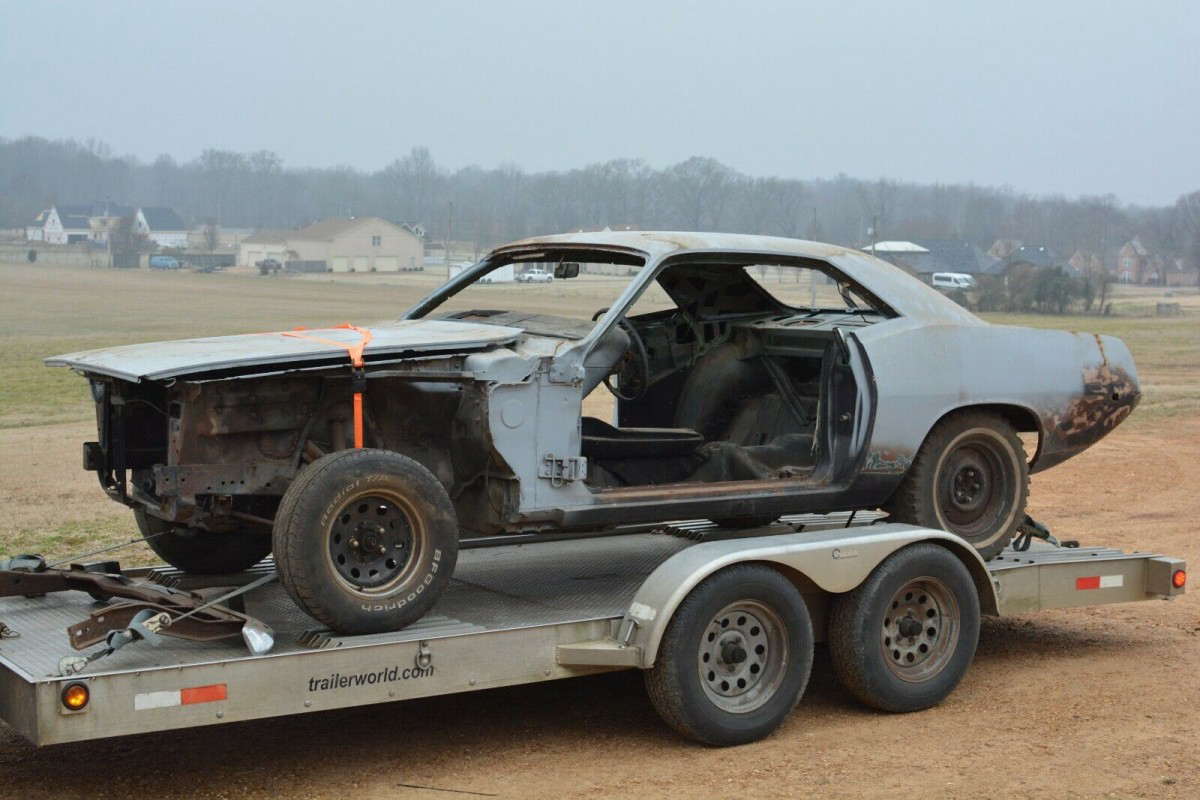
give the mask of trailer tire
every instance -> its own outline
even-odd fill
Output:
[[[663,720],[680,734],[708,745],[725,746],[742,744],[762,739],[778,728],[798,703],[811,673],[814,639],[810,616],[799,590],[780,572],[765,565],[745,564],[722,569],[696,586],[675,611],[660,644],[655,665],[644,673],[649,699]]]
[[[248,532],[228,532],[190,531],[160,518],[149,515],[143,509],[135,508],[134,515],[138,528],[143,537],[149,537],[146,542],[153,552],[170,565],[186,573],[202,575],[240,573],[258,563],[272,551],[272,540],[270,535]]]
[[[854,590],[834,597],[829,616],[829,649],[834,670],[844,684],[861,701],[879,710],[908,713],[933,707],[951,693],[963,677],[972,660],[978,640],[980,617],[978,594],[970,574],[958,557],[937,544],[919,543],[902,548],[887,558]]]
[[[1029,468],[1022,444],[1013,426],[997,415],[981,411],[967,410],[951,414],[938,422],[928,434],[903,481],[883,507],[894,521],[945,530],[963,538],[986,560],[995,556],[1009,543],[1023,518],[1028,496]]]
[[[367,634],[400,630],[425,615],[448,585],[457,559],[458,531],[455,510],[441,482],[419,462],[397,453],[375,449],[348,449],[325,455],[305,469],[285,492],[274,522],[274,549],[281,582],[298,605],[317,620],[344,634]]]

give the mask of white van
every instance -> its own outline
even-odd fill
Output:
[[[975,288],[976,282],[973,276],[963,273],[954,273],[944,272],[942,273],[933,273],[931,283],[934,288],[948,290],[965,290]]]

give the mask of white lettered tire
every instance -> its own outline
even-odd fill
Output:
[[[316,461],[300,474],[283,496],[274,524],[274,552],[282,584],[298,605],[317,620],[347,635],[397,631],[419,619],[430,609],[447,586],[455,566],[458,547],[458,528],[453,506],[442,484],[423,465],[401,454],[377,449],[356,449],[334,452]]]

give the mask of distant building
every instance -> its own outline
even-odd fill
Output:
[[[991,257],[978,246],[962,240],[932,239],[882,241],[865,247],[864,251],[873,253],[879,257],[912,272],[926,282],[930,282],[932,274],[945,272],[966,274],[976,276],[1000,274],[1004,266],[1003,261]]]
[[[1078,249],[1067,262],[1069,266],[1081,273],[1098,274],[1103,270],[1100,258],[1094,254],[1085,253]]]
[[[1022,245],[1016,249],[1001,262],[1002,270],[1006,274],[1016,268],[1026,266],[1039,269],[1052,268],[1060,268],[1068,275],[1072,277],[1082,277],[1084,272],[1058,256],[1050,247],[1043,245]]]
[[[90,242],[107,242],[110,233],[118,227],[121,219],[132,214],[132,208],[125,206],[95,202],[90,204],[68,205],[56,205],[42,211],[26,228],[27,241],[37,241],[49,244],[76,244]]]
[[[146,238],[161,247],[187,247],[187,228],[173,209],[157,207],[137,208],[105,202],[93,202],[89,204],[65,205],[57,204],[43,211],[26,226],[26,240],[65,245],[90,242],[106,243],[114,231],[119,229],[123,220],[132,218],[133,232]]]
[[[249,266],[267,258],[273,258],[285,264],[290,261],[323,262],[329,272],[392,272],[422,269],[424,263],[425,247],[423,239],[414,232],[419,226],[396,225],[378,217],[326,219],[302,229],[293,231],[264,231],[244,239],[239,246],[239,264]]]
[[[289,232],[276,230],[264,230],[243,238],[239,244],[238,264],[244,266],[253,266],[264,260],[273,259],[283,264],[290,260],[297,260],[295,253],[288,253],[287,240]]]
[[[998,259],[1005,259],[1024,243],[1020,242],[1022,241],[1009,239],[997,239],[988,250],[987,253],[990,257]]]
[[[26,240],[32,242],[37,242],[44,241],[45,230],[45,226],[52,209],[45,209],[38,214],[33,220],[26,225]]]
[[[143,236],[148,240],[163,248],[186,248],[188,244],[188,229],[181,217],[170,207],[139,207],[134,217],[133,232],[137,235]]]
[[[1168,265],[1164,275],[1165,285],[1171,287],[1200,287],[1200,264],[1185,258],[1179,258],[1174,260]]]
[[[1162,256],[1151,254],[1141,241],[1137,235],[1124,244],[1117,253],[1117,277],[1120,282],[1147,285],[1161,285],[1166,283],[1168,273],[1177,271],[1174,262],[1168,263]]]
[[[1142,270],[1143,260],[1148,259],[1149,254],[1136,235],[1131,240],[1125,243],[1118,252],[1117,259],[1117,275],[1120,282],[1125,283],[1142,283]]]
[[[428,266],[446,265],[446,248],[444,243],[434,242],[426,242],[424,248],[423,263]]]

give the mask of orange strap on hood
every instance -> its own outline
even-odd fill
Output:
[[[372,339],[372,334],[369,330],[346,323],[322,330],[353,330],[361,336],[357,343],[347,343],[332,339],[305,334],[308,328],[298,327],[291,331],[281,333],[285,336],[313,341],[346,350],[352,365],[356,372],[361,372],[364,366],[364,349]],[[364,440],[363,431],[363,388],[365,388],[365,379],[360,375],[355,375],[356,386],[353,394],[354,448],[362,448]]]

